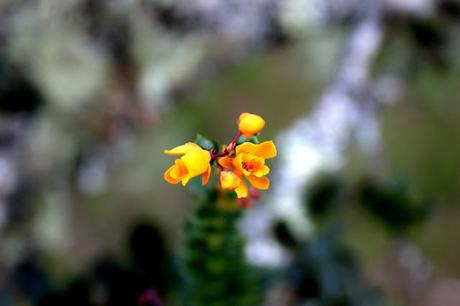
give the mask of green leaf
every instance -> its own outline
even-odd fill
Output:
[[[197,134],[197,136],[194,142],[199,145],[199,146],[205,150],[218,150],[219,147],[218,146],[217,142],[206,137],[200,134]]]
[[[255,136],[248,138],[242,135],[238,138],[237,145],[239,145],[246,142],[250,142],[255,144],[259,144],[260,142],[257,136]]]

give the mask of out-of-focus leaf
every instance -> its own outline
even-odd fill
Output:
[[[288,270],[287,274],[297,296],[298,302],[296,305],[308,305],[329,306],[333,305],[368,306],[379,306],[383,304],[377,291],[368,285],[361,275],[352,252],[343,242],[343,229],[338,223],[331,223],[320,232],[315,238],[303,244],[296,256],[294,262]]]
[[[218,145],[216,141],[210,139],[198,133],[194,141],[197,144],[202,148],[205,150],[216,150],[218,149]]]
[[[313,216],[320,217],[324,216],[329,213],[335,208],[340,205],[342,198],[343,200],[344,187],[342,183],[339,178],[332,176],[325,176],[318,179],[312,186],[308,191],[305,200],[308,207],[308,212],[312,213]]]
[[[371,181],[365,181],[360,188],[361,203],[382,223],[392,232],[399,233],[406,231],[424,221],[430,214],[434,206],[433,202],[426,200],[416,200],[410,193],[407,183],[400,182],[384,185],[380,185]]]
[[[275,225],[273,229],[273,232],[275,237],[279,243],[288,248],[290,248],[297,247],[299,243],[293,234],[290,230],[285,222],[280,220]]]
[[[237,145],[239,145],[246,142],[250,142],[255,144],[259,144],[260,142],[257,136],[255,136],[248,138],[242,135],[241,135],[237,141]]]

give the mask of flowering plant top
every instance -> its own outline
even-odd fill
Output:
[[[270,181],[267,176],[271,170],[265,163],[266,159],[276,158],[277,151],[273,141],[265,141],[260,144],[257,135],[265,127],[265,120],[258,115],[247,113],[242,113],[237,120],[239,131],[233,140],[219,151],[212,141],[200,136],[202,141],[190,142],[169,150],[164,150],[164,153],[173,156],[181,156],[164,172],[164,178],[168,183],[175,184],[181,183],[184,187],[194,177],[201,176],[202,186],[208,184],[211,173],[211,166],[216,165],[219,172],[219,189],[234,192],[242,205],[246,206],[260,197],[257,190],[265,190],[269,189]],[[246,180],[250,185],[249,189]]]

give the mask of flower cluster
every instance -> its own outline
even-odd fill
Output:
[[[257,190],[265,190],[269,188],[270,181],[267,177],[270,171],[269,167],[265,164],[266,159],[274,158],[277,154],[276,147],[272,141],[259,142],[257,135],[264,127],[265,123],[264,119],[257,115],[248,113],[242,113],[237,122],[239,131],[233,141],[220,152],[214,147],[203,147],[196,143],[190,142],[174,148],[170,150],[165,150],[163,153],[174,156],[181,156],[174,163],[164,174],[164,178],[168,183],[175,184],[182,183],[183,187],[194,177],[201,176],[202,186],[208,183],[211,173],[211,166],[215,160],[220,170],[219,186],[223,190],[234,191],[242,203],[247,203],[252,199],[257,199],[259,196]],[[246,180],[251,186],[249,189]]]

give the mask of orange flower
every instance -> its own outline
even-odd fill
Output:
[[[238,121],[237,122],[240,132],[246,137],[251,137],[255,135],[261,131],[264,128],[265,124],[265,120],[261,117],[257,115],[248,113],[242,113],[239,117]]]
[[[226,169],[232,169],[237,177],[246,177],[253,187],[263,190],[269,189],[270,181],[266,176],[270,171],[269,167],[265,165],[265,160],[275,157],[277,154],[276,147],[272,141],[267,141],[260,144],[255,144],[247,142],[236,147],[236,152],[234,157],[229,157],[227,156],[222,158],[218,161],[221,166]]]
[[[248,189],[242,178],[233,172],[231,171],[222,171],[220,177],[220,184],[222,188],[222,189],[227,190],[235,191],[237,195],[238,198],[246,198],[248,195]]]
[[[183,156],[179,159],[176,159],[173,166],[167,169],[164,174],[164,178],[168,183],[175,184],[182,182],[183,187],[187,184],[189,180],[197,176],[202,175],[202,185],[206,185],[209,179],[211,171],[210,163],[211,159],[210,153],[194,143],[190,142],[174,148],[170,150],[164,150],[164,153],[173,156]]]

